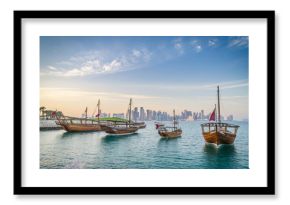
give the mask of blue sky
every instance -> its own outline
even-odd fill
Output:
[[[178,111],[185,109],[196,111],[203,109],[209,113],[216,102],[216,86],[220,84],[222,100],[222,112],[225,116],[231,114],[240,119],[248,118],[248,36],[234,36],[230,37],[224,36],[147,36],[123,37],[113,36],[102,37],[98,36],[94,37],[64,37],[42,36],[40,40],[40,70],[41,104],[47,107],[55,107],[66,111],[70,114],[76,115],[87,106],[94,107],[98,98],[102,101],[103,112],[125,112],[130,97],[132,97],[135,106],[171,112],[174,107]]]

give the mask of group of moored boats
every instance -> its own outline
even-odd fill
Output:
[[[56,116],[57,122],[57,124],[63,127],[66,131],[71,132],[76,132],[97,131],[104,131],[109,134],[114,135],[125,135],[137,133],[138,129],[146,128],[146,124],[143,122],[133,122],[131,119],[131,111],[132,99],[130,99],[129,108],[129,120],[120,121],[118,120],[108,120],[104,121],[100,120],[99,115],[100,115],[99,111],[100,101],[98,103],[98,110],[97,119],[91,119],[87,118],[87,110],[86,108],[85,114],[85,118],[62,117],[60,117]]]
[[[99,111],[100,101],[98,103],[98,119],[87,119],[87,108],[86,111],[86,117],[84,118],[60,117],[56,116],[57,120],[57,124],[63,127],[66,131],[71,132],[99,131],[104,131],[110,135],[127,135],[136,133],[138,130],[146,127],[146,124],[143,122],[133,122],[131,119],[131,115],[132,99],[130,99],[129,108],[129,120],[119,121],[115,120],[108,121],[104,121],[100,120],[99,115],[100,115]],[[222,122],[221,123],[220,116],[220,108],[219,85],[217,88],[218,107],[217,112],[217,118],[216,115],[216,107],[211,114],[209,120],[215,122],[209,122],[201,124],[202,132],[204,139],[207,143],[222,144],[233,144],[235,140],[239,126]],[[168,138],[166,139],[181,137],[182,135],[182,129],[178,127],[178,123],[175,116],[175,110],[173,110],[173,126],[166,126],[161,123],[155,123],[156,129],[158,130],[158,134],[163,138]]]
[[[220,102],[219,85],[217,88],[217,96],[218,108],[217,119],[216,116],[216,107],[214,110],[211,114],[209,120],[215,122],[209,122],[201,124],[202,132],[204,139],[207,143],[211,143],[219,145],[222,144],[233,144],[235,140],[239,126],[237,125],[221,122],[220,115]],[[178,122],[175,119],[175,112],[173,109],[173,126],[169,127],[170,126],[166,127],[162,124],[158,123],[156,123],[156,129],[158,129],[158,132],[161,137],[168,138],[174,138],[181,137],[182,133],[182,129],[177,127]]]

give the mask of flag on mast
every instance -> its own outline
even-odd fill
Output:
[[[215,116],[216,108],[214,108],[213,112],[210,114],[209,121],[215,121]]]

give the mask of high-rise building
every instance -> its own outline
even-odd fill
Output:
[[[143,107],[140,107],[140,116],[139,120],[142,121],[146,120],[145,119],[145,111]]]
[[[162,115],[161,111],[158,111],[157,114],[157,118],[156,116],[157,119],[155,120],[160,121],[162,120]]]
[[[204,110],[201,110],[201,120],[204,120]]]
[[[162,112],[162,120],[165,121],[169,120],[169,118],[167,112]]]
[[[183,119],[185,120],[192,119],[193,113],[192,115],[192,111],[184,110],[185,111],[181,113],[182,120]]]
[[[156,120],[157,118],[156,119],[157,115],[157,112],[155,111],[154,110],[152,116],[153,114],[152,119],[152,120]]]
[[[233,115],[232,114],[227,117],[227,121],[233,121]]]
[[[147,113],[146,117],[147,115],[146,120],[151,121],[153,117],[152,112],[152,110],[147,109],[146,112]]]
[[[139,108],[135,107],[132,113],[133,119],[133,121],[138,121],[139,119],[139,114],[138,109]]]
[[[198,120],[198,114],[199,113],[195,112],[193,114],[193,120]]]

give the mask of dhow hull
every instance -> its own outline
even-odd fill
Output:
[[[218,145],[223,144],[233,144],[235,140],[236,136],[235,134],[228,132],[204,132],[203,134],[204,140],[208,143],[213,143]]]

